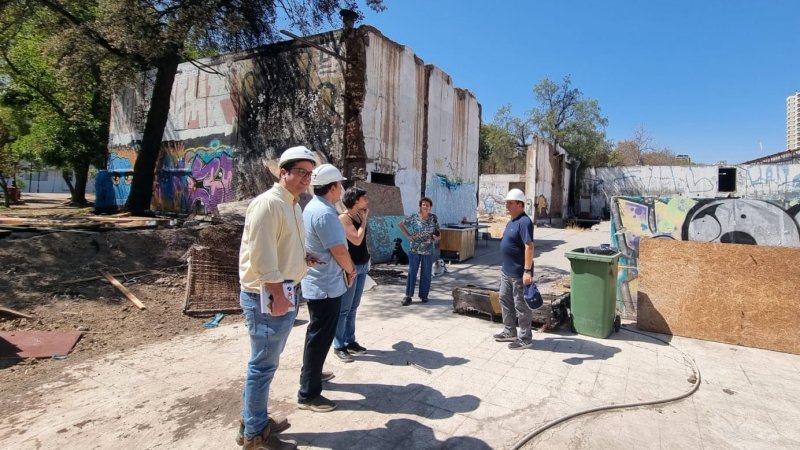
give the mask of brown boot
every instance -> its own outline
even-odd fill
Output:
[[[251,439],[244,438],[243,449],[248,450],[295,450],[298,444],[294,441],[282,440],[277,437],[277,435],[271,433],[269,423],[262,432]]]
[[[272,433],[277,434],[282,432],[289,428],[291,425],[286,417],[276,416],[268,416],[268,425]],[[236,438],[236,444],[240,446],[244,446],[244,419],[240,417],[239,422],[239,426]]]

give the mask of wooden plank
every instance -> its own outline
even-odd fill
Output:
[[[60,284],[72,284],[103,279],[105,277],[101,275],[102,276],[97,276],[78,279],[63,282]],[[150,270],[137,270],[135,271],[125,272],[116,274],[117,277],[123,276],[127,276],[144,273]]]
[[[23,313],[12,309],[0,306],[0,315],[6,315],[28,319],[32,319],[33,317],[29,315]]]
[[[644,330],[791,353],[800,354],[800,304],[797,300],[797,293],[800,289],[800,264],[792,263],[800,260],[800,248],[707,243],[646,238],[640,241],[639,256],[639,292],[637,314],[637,327]]]
[[[101,271],[104,277],[110,282],[132,302],[141,310],[146,309],[145,305],[131,292],[124,286],[115,278],[109,274],[105,272]]]

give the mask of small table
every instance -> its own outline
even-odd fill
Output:
[[[448,225],[441,228],[440,251],[442,259],[448,259],[460,262],[470,258],[474,255],[475,243],[475,234],[476,228],[472,225]]]

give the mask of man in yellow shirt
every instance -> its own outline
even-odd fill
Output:
[[[297,314],[294,296],[296,287],[307,271],[303,217],[298,201],[300,194],[308,189],[316,162],[314,154],[305,146],[288,148],[279,158],[280,179],[272,188],[256,197],[248,206],[240,249],[239,268],[241,290],[240,302],[249,332],[251,353],[244,385],[241,438],[236,440],[247,449],[273,449],[290,450],[296,448],[296,442],[278,439],[277,434],[290,426],[287,420],[269,417],[267,405],[270,385],[279,364],[280,355],[283,350]]]

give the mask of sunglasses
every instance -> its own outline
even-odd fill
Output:
[[[313,172],[302,168],[294,168],[290,169],[290,172],[294,172],[299,176],[303,178],[311,177],[312,173]]]

